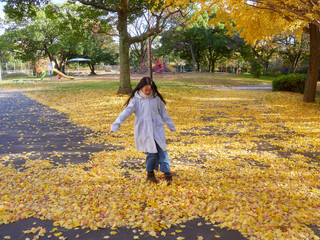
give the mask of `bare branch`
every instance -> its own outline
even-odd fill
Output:
[[[164,8],[159,14],[159,15],[154,14],[156,13],[151,14],[156,18],[156,22],[154,27],[150,28],[144,33],[138,36],[128,38],[131,40],[129,40],[131,44],[135,42],[138,42],[146,40],[149,36],[152,36],[158,34],[164,29],[168,19],[171,16],[178,13],[181,13],[181,10],[177,10],[172,12],[169,12],[164,18],[163,15],[165,12]]]

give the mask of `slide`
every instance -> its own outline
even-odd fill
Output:
[[[167,68],[170,72],[175,73],[176,71],[174,67],[170,65],[167,65]]]
[[[74,77],[71,77],[64,74],[58,70],[54,68],[53,71],[62,76],[63,77],[71,79],[74,79]]]
[[[154,73],[157,73],[164,72],[165,70],[165,66],[164,66],[160,68],[159,69],[159,70]]]
[[[46,71],[45,72],[41,78],[41,80],[43,80],[48,72],[48,70]]]

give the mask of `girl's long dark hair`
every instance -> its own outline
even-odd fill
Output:
[[[149,77],[143,77],[138,84],[135,89],[134,88],[130,96],[124,105],[127,106],[130,102],[130,100],[134,97],[135,93],[145,86],[148,85],[152,86],[151,87],[153,96],[159,96],[162,101],[166,104],[165,100],[164,99],[160,93],[159,93],[156,85],[153,80]]]

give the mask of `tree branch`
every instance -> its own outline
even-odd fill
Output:
[[[320,27],[320,22],[318,17],[314,19],[306,15],[312,13],[310,10],[313,8],[314,5],[320,5],[311,0],[309,0],[309,4],[305,1],[306,5],[305,7],[298,10],[296,7],[288,4],[283,3],[285,2],[280,1],[279,4],[269,1],[254,0],[250,2],[254,2],[258,5],[247,4],[252,7],[273,11],[278,13],[282,15],[285,19],[290,20],[292,20],[292,15],[288,14],[289,13],[290,13],[302,20],[307,20],[305,21],[311,22]],[[320,11],[318,11],[313,13],[313,14],[320,15]]]
[[[173,12],[169,12],[163,19],[163,15],[165,10],[162,10],[159,15],[157,15],[153,13],[152,15],[156,17],[156,23],[154,27],[150,28],[144,33],[139,35],[140,36],[129,37],[130,44],[135,43],[133,42],[138,42],[146,40],[149,37],[158,34],[164,29],[168,19],[171,16],[178,13],[181,13],[181,10],[177,10]],[[162,18],[163,20],[161,24],[161,22]]]

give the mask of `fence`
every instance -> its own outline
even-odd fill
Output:
[[[95,65],[95,70],[98,71],[112,72],[116,72],[120,70],[120,65]]]
[[[32,71],[30,70],[30,66],[29,62],[24,63],[20,62],[21,63],[15,62],[11,63],[0,63],[1,65],[2,73],[5,74],[19,73],[23,73],[28,75],[32,74]]]

